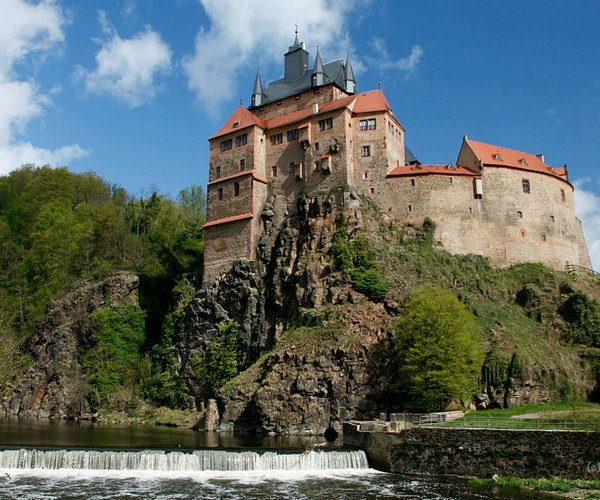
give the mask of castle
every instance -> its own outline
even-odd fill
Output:
[[[205,226],[205,255],[204,282],[210,282],[229,269],[233,261],[240,259],[254,260],[263,231],[263,217],[267,212],[276,228],[294,209],[299,195],[319,189],[349,188],[371,198],[383,213],[400,224],[421,224],[426,217],[436,222],[435,238],[448,251],[458,254],[480,254],[488,257],[492,265],[502,267],[521,262],[541,262],[555,269],[564,269],[565,265],[591,266],[580,222],[575,215],[572,185],[569,181],[566,167],[554,168],[547,165],[543,157],[464,138],[456,162],[442,165],[421,164],[405,145],[405,130],[394,114],[381,89],[358,93],[350,57],[323,64],[318,47],[313,66],[309,66],[309,54],[297,38],[284,56],[284,76],[265,87],[258,71],[249,108],[239,107],[216,134],[210,137],[210,168],[207,195],[207,222]]]

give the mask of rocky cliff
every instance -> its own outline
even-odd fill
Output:
[[[29,348],[29,352],[33,362],[29,369],[19,381],[15,390],[11,396],[2,401],[2,410],[6,416],[55,418],[74,417],[84,415],[89,411],[86,400],[87,381],[78,360],[78,351],[82,346],[91,342],[90,317],[93,312],[108,304],[116,305],[130,303],[137,306],[138,300],[137,296],[138,278],[135,274],[122,273],[110,277],[100,282],[84,284],[71,293],[50,303],[46,319],[34,337]]]
[[[440,284],[454,290],[470,306],[485,330],[482,340],[485,350],[513,360],[520,359],[513,368],[491,364],[486,370],[503,372],[483,382],[485,390],[477,401],[480,408],[546,401],[568,396],[581,397],[592,388],[593,382],[573,348],[557,348],[558,328],[529,318],[514,300],[519,285],[512,275],[505,279],[478,257],[455,257],[437,249],[426,228],[396,227],[370,203],[351,192],[328,191],[299,198],[297,212],[276,229],[272,226],[268,206],[263,215],[264,234],[259,246],[260,260],[254,263],[239,261],[222,277],[200,290],[189,306],[186,340],[177,347],[180,366],[193,395],[199,403],[205,396],[194,373],[192,360],[218,335],[220,321],[233,319],[241,326],[242,373],[222,388],[218,396],[220,414],[219,429],[294,434],[320,434],[330,428],[339,432],[344,421],[353,418],[372,418],[381,411],[394,410],[398,402],[390,398],[373,368],[374,354],[391,347],[393,318],[414,286],[424,283]],[[354,288],[348,275],[338,271],[330,248],[342,220],[351,237],[363,234],[371,247],[377,250],[379,268],[384,269],[391,286],[385,300],[376,304]],[[552,293],[562,301],[557,284]]]

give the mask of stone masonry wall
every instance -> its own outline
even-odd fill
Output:
[[[344,424],[344,443],[363,448],[368,456],[370,465],[384,470],[406,474],[444,475],[448,474],[464,476],[490,477],[495,474],[528,477],[557,477],[598,479],[600,459],[600,432],[575,431],[510,430],[443,428],[431,428],[415,427],[399,433],[359,432],[354,424]]]
[[[473,177],[445,175],[418,175],[385,179],[374,196],[382,210],[400,223],[421,223],[426,216],[437,223],[436,238],[446,250],[458,254],[474,253],[488,256],[492,265],[503,267],[522,262],[542,262],[553,268],[562,270],[567,262],[589,267],[589,257],[580,244],[583,238],[580,223],[575,216],[572,187],[567,183],[552,176],[515,169],[489,167],[484,169],[482,177],[483,195],[480,200],[474,196]],[[523,193],[522,179],[530,180],[531,193]]]

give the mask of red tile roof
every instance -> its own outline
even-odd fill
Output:
[[[209,140],[234,132],[236,132],[247,127],[257,125],[264,129],[266,125],[259,118],[247,109],[240,105],[219,131],[209,138]]]
[[[388,177],[408,176],[425,175],[440,175],[465,176],[480,177],[480,175],[464,167],[451,164],[439,165],[430,164],[428,165],[420,164],[418,165],[413,165],[399,166],[392,170],[387,176]]]
[[[358,94],[356,97],[356,101],[352,110],[355,113],[370,113],[384,111],[388,111],[392,116],[398,125],[404,130],[404,128],[393,114],[390,106],[382,91],[379,89]]]
[[[253,174],[253,170],[252,169],[248,169],[243,171],[237,172],[233,174],[223,177],[216,178],[209,182],[208,186],[229,180],[235,178],[248,175]]]
[[[554,175],[568,181],[565,168],[553,168],[546,164],[539,156],[503,147],[493,145],[469,139],[465,139],[484,166],[500,166]]]
[[[253,215],[250,213],[245,213],[247,214],[242,214],[225,218],[219,219],[212,221],[206,223],[203,227],[204,228],[210,227],[223,224],[228,223],[244,220],[252,219]]]

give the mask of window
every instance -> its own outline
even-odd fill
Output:
[[[329,118],[323,119],[318,121],[319,130],[322,131],[333,128],[333,118]]]
[[[240,159],[239,163],[239,167],[240,171],[246,170],[245,169],[245,159]]]
[[[522,188],[524,193],[530,193],[530,181],[527,179],[522,179]]]
[[[550,217],[552,223],[555,223],[555,218],[552,214]]]
[[[239,124],[239,122],[234,122],[233,125],[234,130],[236,128],[238,128]]]
[[[366,119],[364,120],[360,120],[359,125],[359,129],[360,131],[364,131],[367,130],[368,126],[368,123]]]
[[[522,211],[517,211],[517,218],[521,219],[523,218],[523,214]]]
[[[319,151],[319,144],[320,143],[316,142],[314,144],[314,151]]]
[[[235,143],[236,147],[239,147],[243,145],[247,144],[247,134],[243,134],[241,135],[236,137],[235,139]]]
[[[408,212],[412,212],[412,205],[408,205],[407,210],[408,208]]]
[[[283,133],[278,133],[271,136],[270,137],[271,145],[281,144],[283,141]]]
[[[272,173],[272,177],[277,177],[277,165],[275,165],[271,167]]]
[[[368,171],[364,171],[363,176],[364,179],[368,179],[369,177],[369,173]]]
[[[240,193],[240,187],[238,182],[235,182],[233,186],[233,193],[234,197],[238,197]]]
[[[297,129],[291,129],[293,130],[288,130],[286,133],[288,143],[289,142],[295,140],[297,140],[299,136],[299,130]]]
[[[560,190],[561,197],[561,201],[563,202],[567,201],[566,200],[565,190],[563,189]]]
[[[414,187],[416,186],[416,181],[415,179],[411,179],[411,186]]]
[[[364,157],[370,157],[371,155],[370,145],[365,145],[367,146],[362,146],[361,151],[361,156]]]
[[[295,164],[296,163],[292,162],[289,165],[289,172],[290,174],[294,174],[295,172]]]
[[[541,239],[543,242],[547,241],[547,238],[545,234],[543,234],[541,235]]]
[[[376,128],[376,119],[374,118],[372,119],[368,119],[368,130],[375,130]]]
[[[218,188],[218,200],[221,201],[223,200],[223,188]]]
[[[370,194],[375,194],[375,189],[376,188],[372,187],[370,189]]]
[[[215,177],[217,178],[221,177],[221,167],[219,166],[216,167]]]
[[[232,148],[232,141],[230,138],[229,140],[223,141],[220,144],[220,150],[223,151],[231,150]]]

